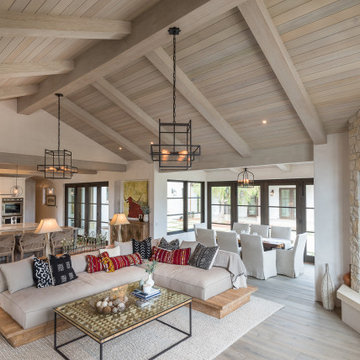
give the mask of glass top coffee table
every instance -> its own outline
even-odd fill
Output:
[[[100,345],[100,359],[103,360],[103,345],[107,342],[150,322],[155,320],[180,332],[186,335],[185,337],[150,358],[152,360],[192,336],[192,316],[191,297],[165,288],[158,287],[161,291],[161,295],[149,301],[151,303],[143,307],[138,306],[136,302],[138,299],[130,293],[139,287],[139,282],[135,282],[117,287],[97,294],[64,304],[54,309],[54,350],[58,352],[63,358],[69,359],[60,349],[60,348],[84,337],[89,336]],[[127,296],[129,300],[124,311],[114,314],[104,315],[97,312],[94,304],[105,297],[121,293]],[[189,305],[189,331],[185,331],[166,323],[159,318],[185,305]],[[60,316],[85,334],[59,345],[57,343],[57,317]]]

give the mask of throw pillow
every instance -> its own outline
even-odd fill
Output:
[[[158,246],[160,248],[168,250],[175,250],[179,249],[179,239],[176,239],[169,242],[164,238],[162,238]]]
[[[170,251],[156,247],[154,247],[153,250],[153,254],[151,258],[149,259],[152,261],[154,260],[159,262],[177,265],[188,265],[189,260],[190,256],[191,250],[190,248],[185,249],[181,249]]]
[[[113,257],[109,257],[107,253],[106,252],[102,254],[102,261],[106,272],[113,272],[124,267],[128,267],[129,266],[142,264],[142,258],[140,254],[136,253],[128,255]]]
[[[1,271],[6,281],[8,290],[11,294],[19,290],[33,286],[34,286],[33,273],[33,262],[34,256],[30,257],[16,262],[4,264],[1,265]]]
[[[42,260],[36,257],[34,258],[33,267],[33,277],[37,288],[43,288],[48,287],[53,285],[53,280],[52,278],[49,264],[47,260]]]
[[[143,259],[148,259],[151,257],[152,253],[151,237],[148,238],[142,241],[138,241],[134,239],[132,239],[133,251],[133,253],[140,253],[140,254]]]
[[[89,273],[93,273],[97,272],[102,271],[104,270],[103,261],[102,263],[102,258],[94,255],[86,255],[87,263],[87,272]]]
[[[218,246],[211,247],[207,247],[199,243],[196,247],[189,261],[189,265],[193,266],[207,270],[211,269],[215,261],[216,256],[219,250]]]
[[[100,254],[101,254],[105,252],[107,252],[111,258],[112,257],[120,256],[120,246],[114,246],[116,247],[108,248],[101,249],[99,250]]]
[[[50,265],[53,281],[55,286],[63,284],[76,279],[77,277],[72,267],[71,258],[69,254],[65,254],[57,258],[54,254],[49,256]]]

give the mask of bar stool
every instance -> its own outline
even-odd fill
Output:
[[[20,259],[24,259],[24,254],[29,253],[35,254],[39,256],[45,256],[46,254],[46,239],[44,234],[24,233],[23,233],[19,240],[18,250],[20,253]]]
[[[14,262],[15,239],[15,236],[12,234],[9,234],[5,235],[0,235],[0,258],[2,257],[6,257],[6,262]],[[11,258],[11,261],[8,260]]]

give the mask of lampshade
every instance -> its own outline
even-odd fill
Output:
[[[125,214],[121,213],[123,214],[114,214],[114,215],[110,223],[110,225],[119,225],[130,224],[128,220],[125,215]]]
[[[61,227],[58,224],[55,218],[46,218],[41,220],[38,226],[34,232],[34,233],[38,234],[42,234],[54,232],[62,231]]]

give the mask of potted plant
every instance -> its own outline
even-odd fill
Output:
[[[140,207],[142,208],[141,209],[144,215],[143,216],[143,220],[144,222],[148,222],[149,220],[150,209],[148,205],[144,205]]]
[[[157,260],[156,262],[155,260],[150,263],[147,264],[145,268],[146,273],[148,273],[148,278],[145,282],[143,286],[143,292],[147,294],[150,293],[152,288],[154,284],[154,281],[152,277],[154,272],[157,265]]]

